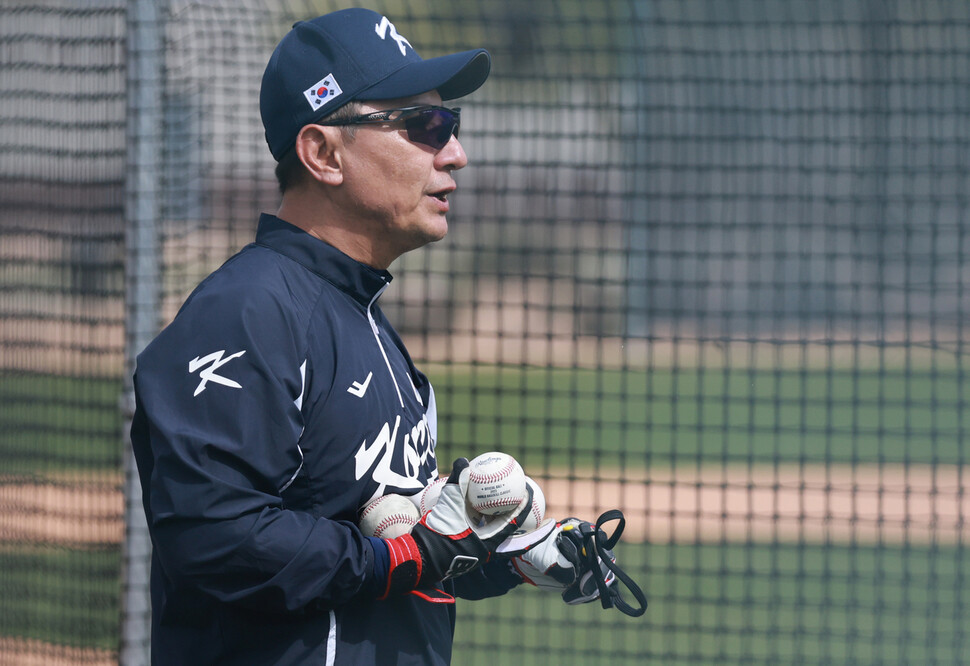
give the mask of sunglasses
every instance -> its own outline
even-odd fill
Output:
[[[440,150],[449,142],[452,136],[458,137],[460,125],[460,108],[450,108],[426,105],[390,109],[339,120],[319,122],[314,124],[332,126],[376,124],[385,124],[403,121],[409,140]]]

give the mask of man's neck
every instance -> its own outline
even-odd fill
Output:
[[[379,250],[366,232],[349,217],[333,209],[329,201],[314,200],[310,197],[295,195],[284,195],[276,216],[334,247],[357,261],[374,268],[386,270],[394,259],[381,258]]]

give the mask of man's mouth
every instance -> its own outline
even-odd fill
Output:
[[[452,185],[430,193],[430,195],[438,200],[443,203],[447,203],[448,195],[457,188],[453,185]]]

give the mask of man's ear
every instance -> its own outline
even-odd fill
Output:
[[[336,186],[342,184],[343,178],[340,149],[343,144],[340,128],[331,126],[305,125],[300,131],[296,139],[295,149],[300,160],[313,180],[328,185]]]

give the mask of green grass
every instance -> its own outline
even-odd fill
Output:
[[[527,466],[589,466],[640,467],[703,462],[960,463],[968,460],[959,443],[966,438],[970,415],[966,392],[955,370],[922,370],[844,371],[836,369],[791,370],[701,369],[612,371],[478,367],[463,366],[432,371],[440,418],[439,441],[449,454],[499,449],[515,454]]]
[[[40,476],[75,471],[108,471],[120,474],[122,438],[122,419],[119,408],[120,380],[5,373],[0,382],[0,475]],[[31,547],[15,544],[0,544],[0,635],[67,645],[115,650],[118,644],[120,577],[120,546],[94,550],[53,547]]]
[[[640,467],[705,462],[964,463],[969,461],[959,443],[966,438],[970,415],[967,392],[955,370],[873,370],[852,372],[835,369],[786,370],[704,369],[606,371],[507,367],[455,366],[432,371],[439,409],[439,440],[445,453],[465,455],[491,449],[508,450],[528,466],[587,466]],[[118,406],[120,380],[17,375],[4,377],[0,387],[0,459],[7,474],[61,468],[116,468],[120,460],[122,424]]]
[[[122,419],[119,407],[120,379],[80,378],[47,375],[5,374],[0,382],[0,468],[3,474],[27,474],[51,471],[108,469],[117,471],[120,467],[122,444]]]
[[[489,666],[496,663],[567,666],[604,663],[614,666],[655,663],[671,666],[681,664],[963,664],[970,653],[970,632],[965,625],[970,599],[965,577],[970,571],[970,556],[965,549],[920,547],[756,545],[721,544],[661,546],[619,545],[618,560],[647,593],[650,606],[643,618],[633,619],[594,604],[569,607],[556,596],[525,586],[503,597],[477,602],[460,602],[454,663]]]
[[[0,635],[35,639],[53,643],[115,650],[118,644],[120,577],[120,546],[111,549],[85,550],[58,548],[7,548],[0,550]]]

